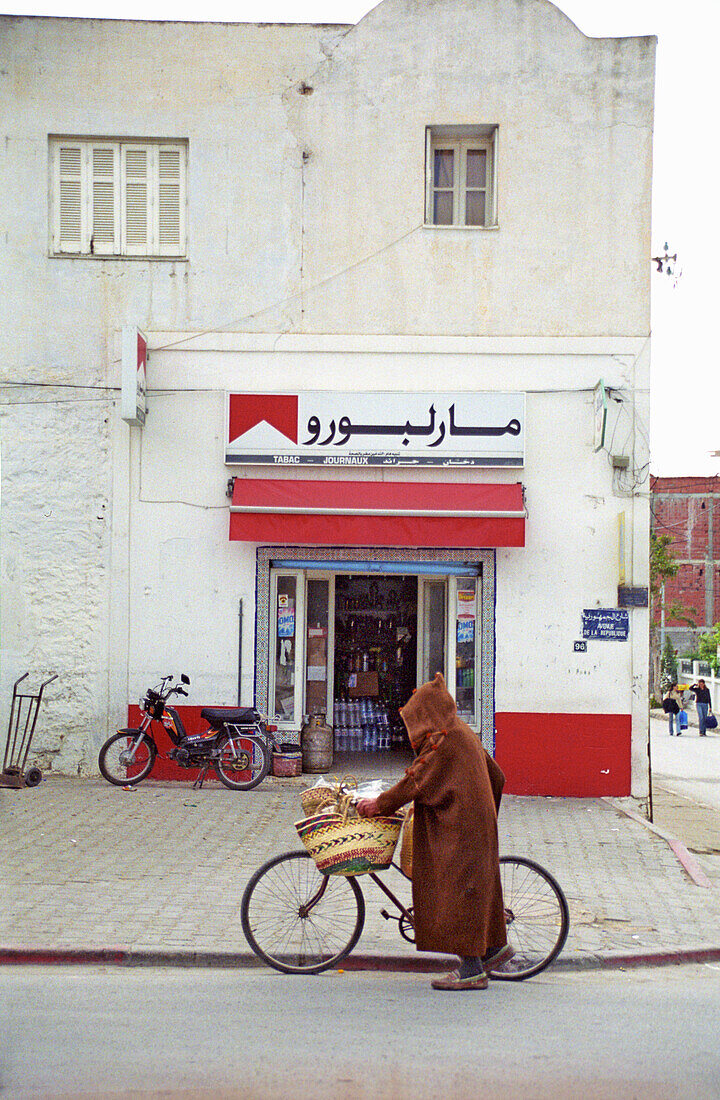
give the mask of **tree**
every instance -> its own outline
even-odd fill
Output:
[[[672,553],[668,548],[672,540],[670,535],[658,535],[654,532],[650,533],[650,584],[651,596],[654,601],[659,600],[666,579],[676,576],[679,570],[679,564]]]
[[[676,622],[683,622],[691,626],[696,625],[692,615],[677,600],[668,605],[665,600],[665,581],[676,576],[679,570],[679,565],[670,548],[671,535],[659,535],[651,531],[650,538],[650,648],[653,694],[658,697],[662,694],[665,651],[669,645],[674,662],[675,654],[669,639],[661,641],[658,619],[663,628],[666,619]],[[675,676],[678,669],[675,664]]]
[[[667,637],[662,651],[661,670],[661,687],[663,692],[667,691],[673,683],[677,683],[678,678],[677,657],[671,639]]]
[[[712,667],[713,672],[717,672],[720,662],[718,659],[718,647],[720,644],[720,623],[716,623],[711,631],[701,634],[697,641],[696,651],[698,660],[706,663]]]

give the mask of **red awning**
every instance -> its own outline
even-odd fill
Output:
[[[355,546],[446,547],[524,546],[525,510],[521,483],[509,484],[320,481],[235,478],[230,520],[230,540],[268,543]]]

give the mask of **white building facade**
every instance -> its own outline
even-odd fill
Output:
[[[339,750],[391,751],[393,709],[412,685],[442,670],[462,712],[507,773],[510,792],[581,795],[646,793],[648,516],[650,197],[655,39],[589,40],[551,3],[385,0],[356,26],[208,25],[3,17],[3,53],[4,185],[2,428],[2,701],[22,672],[57,672],[34,745],[41,766],[63,773],[94,773],[98,748],[147,686],[169,670],[191,673],[193,705],[254,704],[279,718],[284,740],[294,739],[307,712],[331,714]],[[144,424],[134,409],[138,346],[145,371]]]

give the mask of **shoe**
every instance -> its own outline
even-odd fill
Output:
[[[466,978],[460,978],[459,970],[455,970],[441,978],[435,979],[431,982],[432,989],[455,991],[465,990],[484,989],[488,989],[488,976],[484,973],[476,974]]]
[[[482,959],[483,968],[487,974],[498,969],[513,958],[515,953],[513,948],[508,943],[502,947],[491,951],[485,956]]]

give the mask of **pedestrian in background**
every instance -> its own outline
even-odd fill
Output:
[[[674,736],[675,726],[677,727],[677,736],[681,733],[679,717],[679,713],[682,708],[682,695],[679,691],[676,683],[672,683],[663,700],[663,710],[668,714],[669,730],[670,736]]]
[[[706,724],[708,716],[711,712],[712,708],[711,699],[709,690],[706,686],[704,679],[698,679],[697,684],[692,684],[689,691],[694,692],[699,724],[699,736],[706,736]]]

